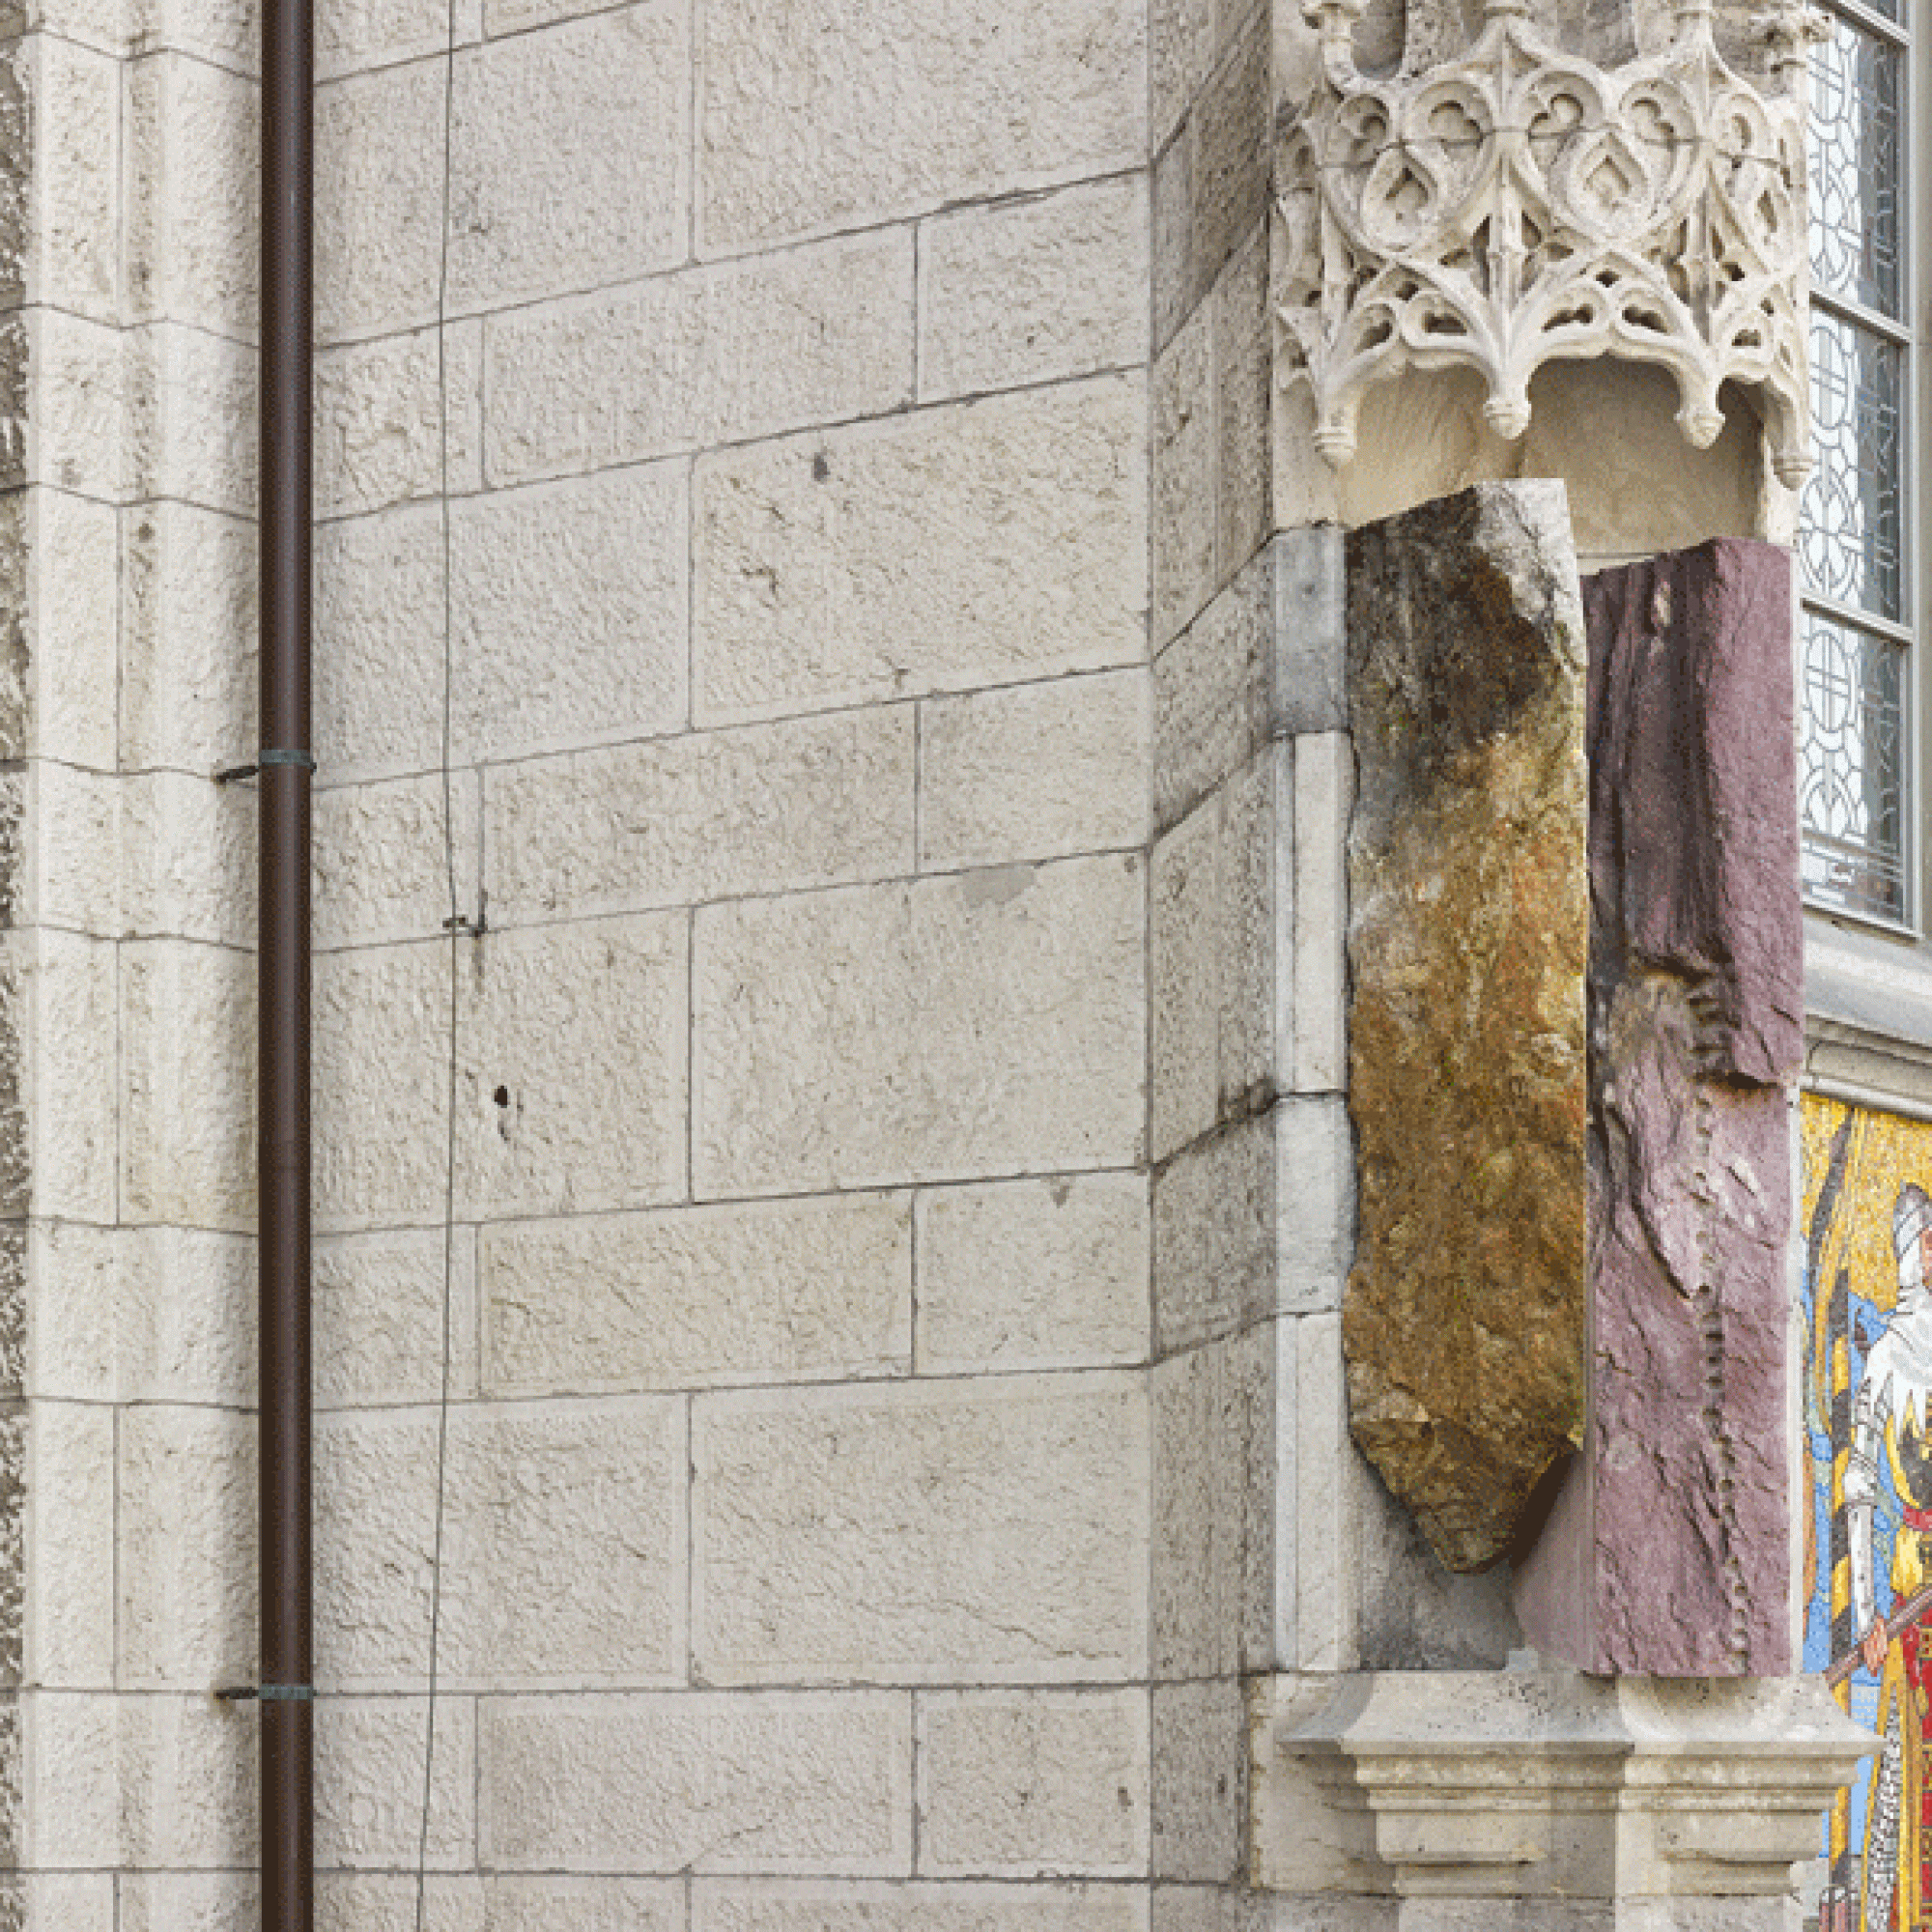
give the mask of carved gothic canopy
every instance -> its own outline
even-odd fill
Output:
[[[1486,419],[1505,438],[1520,438],[1530,421],[1529,381],[1545,362],[1612,355],[1666,367],[1680,390],[1679,425],[1692,445],[1706,448],[1721,431],[1719,390],[1729,380],[1758,391],[1776,474],[1794,486],[1808,469],[1810,436],[1805,326],[1804,70],[1815,20],[1800,0],[1778,0],[1759,25],[1774,53],[1762,90],[1728,68],[1714,43],[1711,0],[1681,0],[1669,46],[1606,69],[1554,48],[1527,18],[1529,0],[1487,0],[1481,33],[1460,58],[1374,79],[1357,70],[1351,37],[1365,0],[1308,0],[1303,12],[1321,35],[1325,82],[1285,131],[1277,159],[1278,264],[1274,295],[1279,374],[1313,388],[1319,448],[1338,468],[1353,456],[1360,401],[1370,387],[1411,370],[1474,369],[1487,384]]]

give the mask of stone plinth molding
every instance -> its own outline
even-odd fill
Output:
[[[1573,1899],[1749,1898],[1786,1893],[1795,1862],[1816,1854],[1822,1813],[1877,1742],[1845,1717],[1816,1679],[1677,1682],[1596,1679],[1553,1667],[1491,1672],[1386,1672],[1257,1681],[1253,1729],[1256,1882],[1267,1890],[1449,1897],[1561,1897]]]
[[[1708,447],[1721,432],[1720,385],[1735,381],[1759,392],[1776,473],[1794,486],[1809,467],[1804,74],[1812,20],[1802,4],[1778,0],[1761,28],[1775,50],[1764,90],[1730,71],[1714,44],[1711,0],[1682,0],[1668,47],[1606,70],[1560,51],[1532,24],[1527,0],[1489,0],[1476,43],[1459,59],[1373,80],[1356,70],[1350,37],[1365,0],[1309,0],[1303,12],[1321,36],[1325,83],[1283,135],[1277,173],[1278,241],[1274,296],[1278,379],[1313,389],[1318,447],[1339,469],[1354,455],[1359,407],[1368,388],[1414,370],[1472,369],[1486,384],[1486,419],[1504,438],[1519,439],[1530,423],[1529,381],[1546,362],[1615,356],[1666,368],[1679,387],[1679,425],[1693,446]]]

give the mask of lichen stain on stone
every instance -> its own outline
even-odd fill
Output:
[[[1360,1234],[1343,1317],[1355,1440],[1452,1570],[1481,1570],[1500,1557],[1536,1485],[1581,1438],[1584,1406],[1587,867],[1582,622],[1560,486],[1486,486],[1357,532],[1350,541],[1351,720],[1361,778],[1350,841],[1350,1110],[1358,1140]]]

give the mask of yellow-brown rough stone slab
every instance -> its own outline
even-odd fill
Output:
[[[1581,1440],[1585,1405],[1586,976],[1588,932],[1585,632],[1566,501],[1559,482],[1487,484],[1353,532],[1348,543],[1350,720],[1360,778],[1350,841],[1350,1102],[1359,1160],[1359,1243],[1343,1314],[1354,1438],[1451,1570],[1476,1571],[1499,1559],[1537,1483]]]

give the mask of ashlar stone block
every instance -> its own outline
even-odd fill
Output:
[[[1146,1395],[1131,1376],[1097,1374],[970,1379],[904,1388],[709,1396],[698,1400],[694,1424],[694,1660],[708,1683],[1092,1681],[1133,1676],[1146,1666]]]
[[[1148,216],[1146,176],[1138,173],[1071,187],[1043,197],[944,213],[924,224],[921,239],[921,388],[923,401],[1079,376],[1145,361],[1147,353]]]
[[[250,1681],[256,1641],[256,1576],[251,1545],[257,1496],[254,1423],[240,1411],[145,1404],[128,1407],[120,1417],[117,1469],[118,1682],[125,1687],[206,1691],[214,1685]]]
[[[493,41],[459,62],[456,84],[450,294],[457,309],[490,308],[623,282],[674,267],[687,258],[691,156],[690,11],[675,0],[640,0],[636,4]]]
[[[913,1220],[908,1197],[873,1194],[491,1225],[480,1232],[483,1381],[490,1394],[506,1396],[715,1386],[740,1382],[842,1379],[905,1373],[911,1352]]]
[[[480,943],[488,957],[470,962],[460,1026],[464,1056],[458,1090],[457,1204],[459,1216],[481,1219],[651,1206],[683,1197],[686,1188],[690,963],[687,919],[660,913],[491,935]]]
[[[492,922],[500,924],[681,904],[908,874],[914,865],[915,725],[912,706],[900,705],[652,740],[634,745],[510,765],[490,774],[485,823]]]
[[[170,319],[242,338],[253,328],[257,274],[257,210],[246,186],[260,137],[256,88],[242,75],[174,51],[132,62],[126,71],[128,168],[128,296],[132,320]],[[97,216],[73,231],[113,227]],[[92,277],[111,290],[111,282],[97,269]]]
[[[491,483],[499,485],[643,461],[719,442],[777,434],[897,409],[910,399],[914,354],[911,236],[899,229],[656,277],[620,293],[513,311],[488,324],[486,461]]]
[[[920,756],[920,859],[924,868],[943,870],[1138,846],[1147,838],[1148,693],[1145,672],[1130,671],[1060,679],[928,701],[922,710]]]
[[[1146,650],[1145,400],[1140,378],[1104,377],[1045,391],[952,406],[709,458],[699,464],[695,486],[695,707],[700,720],[722,722],[1021,681],[1142,662]]]
[[[694,1178],[700,1198],[1130,1165],[1141,1144],[1145,1050],[1142,860],[1128,855],[717,906],[696,914]]]
[[[1062,0],[1016,14],[996,0],[897,0],[883,17],[862,0],[817,0],[776,20],[756,0],[721,0],[706,9],[697,59],[701,76],[700,244],[707,252],[738,249],[833,228],[867,225],[916,211],[1132,167],[1144,158],[1146,90],[1144,16],[1124,0]]]
[[[938,1877],[1134,1877],[1146,1872],[1148,1856],[1149,1703],[1145,1690],[1029,1690],[926,1693],[918,1702],[922,1875]]]
[[[691,1932],[1146,1932],[1146,1889],[1130,1884],[843,1883],[772,1880],[733,1882],[699,1880],[693,1890]]]
[[[630,1870],[641,1876],[736,1871],[902,1877],[911,1862],[911,1697],[904,1691],[738,1693],[689,1692],[486,1699],[480,1710],[480,1854],[499,1873]]]
[[[423,330],[323,350],[316,360],[316,497],[318,515],[327,518],[371,511],[439,494],[442,488],[443,411],[435,330]],[[449,401],[447,415],[449,480],[453,493],[480,488],[482,325],[457,322],[444,330],[444,364]]]
[[[1502,1553],[1532,1490],[1582,1439],[1584,1389],[1585,1075],[1583,980],[1589,940],[1584,622],[1561,485],[1486,485],[1353,533],[1349,548],[1351,708],[1359,785],[1350,839],[1350,1108],[1359,1152],[1359,1244],[1343,1315],[1353,1436],[1453,1570],[1484,1569]]]
[[[929,1190],[919,1196],[917,1363],[923,1373],[972,1372],[989,1369],[1064,1368],[1139,1361],[1147,1356],[1150,1216],[1147,1181],[1136,1174],[1064,1177]]]
[[[682,465],[633,469],[531,490],[495,493],[452,507],[455,634],[451,729],[459,754],[484,756],[562,748],[678,729],[688,721],[688,492]]]

